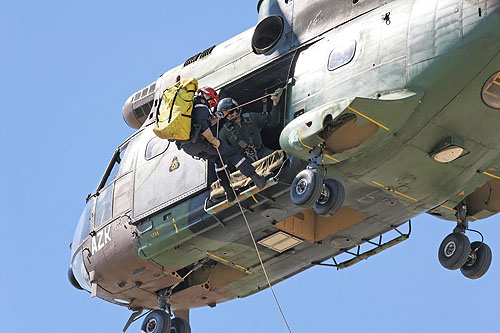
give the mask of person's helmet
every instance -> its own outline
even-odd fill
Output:
[[[216,108],[219,101],[219,97],[214,89],[210,87],[201,87],[197,92],[197,94],[202,95],[204,96],[207,101],[209,107],[214,109]]]
[[[241,113],[241,108],[237,102],[237,101],[231,98],[223,98],[219,103],[217,107],[217,112],[221,113],[225,115],[230,120],[239,117]],[[237,114],[233,114],[236,110]],[[228,116],[229,116],[230,114],[230,118]]]

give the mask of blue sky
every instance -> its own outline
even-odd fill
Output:
[[[19,1],[1,1],[0,8],[0,80],[1,114],[4,124],[0,134],[2,145],[2,180],[1,203],[3,235],[0,247],[3,257],[0,273],[0,331],[5,332],[119,332],[128,318],[129,310],[98,299],[90,299],[89,294],[75,289],[67,282],[66,273],[70,257],[69,245],[87,194],[94,191],[116,147],[133,132],[122,120],[121,109],[128,96],[155,80],[159,75],[206,48],[219,43],[255,25],[257,20],[256,1],[233,1],[225,0],[181,2],[167,1]],[[277,285],[275,291],[293,332],[436,332],[497,332],[500,316],[499,297],[500,265],[496,256],[500,250],[500,216],[474,223],[474,227],[484,233],[494,255],[491,270],[480,280],[468,280],[459,273],[445,270],[437,262],[437,249],[441,241],[453,228],[453,224],[424,215],[413,219],[413,234],[409,240],[383,253],[343,271],[320,267],[311,269]],[[191,322],[193,332],[287,332],[270,292],[266,290],[254,296],[192,311]],[[134,323],[129,332],[140,332],[140,323]]]

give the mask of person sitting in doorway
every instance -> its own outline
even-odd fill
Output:
[[[227,114],[225,117],[226,121],[219,133],[219,139],[223,142],[225,142],[252,161],[256,161],[274,152],[265,146],[262,141],[261,132],[262,128],[270,128],[276,126],[279,122],[279,108],[278,106],[283,89],[279,87],[271,97],[273,104],[272,109],[270,113],[242,113],[242,109],[239,105],[237,101],[231,98],[225,98],[220,101],[217,107],[217,112],[221,114]]]
[[[194,99],[194,106],[192,114],[192,137],[186,141],[177,141],[178,146],[188,154],[192,156],[212,161],[215,165],[217,177],[226,194],[226,199],[230,202],[236,199],[234,192],[230,185],[230,181],[227,175],[226,170],[229,164],[233,166],[246,176],[251,178],[259,189],[263,189],[266,186],[267,178],[257,174],[250,161],[225,142],[222,142],[214,136],[211,127],[219,120],[213,114],[211,110],[215,108],[219,99],[215,90],[209,87],[204,87],[199,89]]]

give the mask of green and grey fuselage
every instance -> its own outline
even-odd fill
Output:
[[[306,162],[310,157],[310,150],[319,145],[324,148],[322,172],[343,182],[346,192],[345,208],[363,217],[360,221],[317,241],[305,240],[291,249],[281,253],[265,247],[259,247],[272,283],[277,283],[362,242],[382,234],[424,212],[455,221],[454,207],[468,197],[474,218],[481,219],[497,213],[500,209],[495,198],[500,196],[495,177],[500,177],[500,118],[499,101],[484,94],[497,95],[495,84],[500,67],[500,0],[478,1],[399,0],[395,1],[292,1],[262,0],[259,9],[259,23],[271,17],[279,17],[283,25],[277,42],[261,52],[253,28],[191,59],[161,76],[156,82],[130,97],[124,108],[124,120],[140,129],[118,149],[98,190],[89,198],[72,243],[72,272],[79,285],[96,296],[130,308],[158,308],[156,291],[177,285],[171,300],[174,311],[215,304],[237,297],[243,297],[266,288],[267,284],[240,211],[234,206],[214,214],[207,214],[204,208],[214,176],[207,162],[193,159],[167,142],[155,138],[148,112],[138,113],[157,102],[163,90],[181,78],[196,77],[202,86],[211,86],[243,103],[263,95],[279,86],[286,86],[286,98],[282,101],[281,132],[268,134],[270,145]],[[306,212],[291,203],[285,181],[267,189],[259,200],[246,200],[246,214],[257,240],[263,239],[279,230],[278,222]],[[448,163],[441,163],[433,158],[445,142],[459,142],[464,155]],[[485,183],[493,190],[491,204],[478,204]],[[260,112],[263,107],[249,105],[249,111]]]

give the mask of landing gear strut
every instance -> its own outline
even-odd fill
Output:
[[[343,185],[339,181],[332,179],[324,179],[318,170],[321,163],[322,148],[318,146],[311,151],[311,162],[306,169],[299,172],[293,181],[290,190],[291,201],[296,205],[306,208],[313,206],[316,213],[322,216],[332,216],[338,212],[344,203],[345,197],[345,191]]]
[[[492,252],[488,245],[481,240],[471,243],[465,233],[468,229],[468,222],[467,205],[463,200],[456,208],[457,225],[451,234],[444,239],[439,248],[438,255],[439,261],[443,267],[452,270],[460,269],[464,276],[471,279],[476,279],[482,277],[488,270],[492,260]]]
[[[185,319],[179,318],[170,319],[172,315],[169,302],[173,287],[158,292],[158,299],[161,310],[155,310],[149,313],[144,320],[141,327],[141,333],[191,333],[191,329],[189,323]]]

